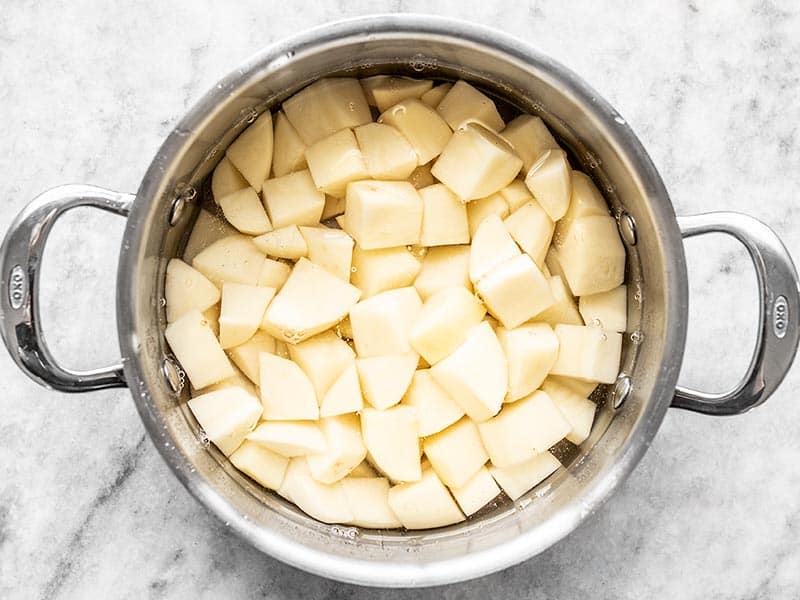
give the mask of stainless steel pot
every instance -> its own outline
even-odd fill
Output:
[[[478,577],[535,556],[568,534],[615,490],[642,457],[670,405],[715,415],[739,414],[761,403],[777,388],[792,363],[799,337],[800,293],[796,271],[784,246],[770,229],[752,217],[726,212],[676,218],[664,185],[641,144],[621,116],[575,74],[520,41],[483,27],[431,16],[393,15],[369,17],[321,27],[270,47],[227,76],[186,115],[160,148],[135,196],[81,185],[57,187],[36,198],[14,221],[0,251],[2,334],[11,356],[25,373],[46,387],[72,393],[128,385],[150,437],[174,473],[201,503],[255,547],[288,563],[317,574],[347,582],[386,586],[426,586]],[[198,425],[186,408],[180,373],[164,340],[164,274],[167,261],[179,253],[207,187],[204,181],[229,143],[255,116],[319,77],[332,74],[363,75],[388,71],[428,77],[465,78],[523,110],[541,115],[605,194],[619,222],[629,257],[630,327],[624,350],[623,375],[606,392],[591,438],[562,460],[567,465],[517,502],[501,504],[460,525],[422,532],[380,532],[318,523],[236,471],[216,449],[203,443]],[[39,263],[49,230],[61,214],[75,206],[92,206],[128,217],[118,268],[117,320],[122,363],[88,372],[73,372],[57,364],[43,342],[37,302]],[[745,245],[755,265],[761,299],[757,347],[745,379],[725,395],[676,388],[687,328],[687,275],[681,238],[709,232],[727,232]]]

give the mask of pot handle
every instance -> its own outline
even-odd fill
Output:
[[[710,233],[725,233],[734,237],[745,246],[755,266],[759,291],[759,325],[754,353],[746,374],[736,387],[727,392],[714,394],[678,387],[671,406],[717,416],[740,414],[764,402],[777,388],[791,367],[800,340],[800,286],[797,272],[787,249],[772,229],[757,219],[737,212],[714,212],[677,218],[683,238]]]
[[[40,263],[45,244],[53,225],[62,214],[71,209],[82,206],[94,207],[123,216],[128,216],[134,196],[88,185],[63,185],[42,193],[23,209],[11,225],[0,248],[0,333],[7,348],[13,359],[23,372],[43,386],[64,392],[80,392],[125,386],[123,367],[118,364],[88,371],[73,371],[58,364],[47,347],[41,327],[38,292]]]

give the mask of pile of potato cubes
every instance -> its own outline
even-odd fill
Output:
[[[374,528],[432,528],[461,522],[504,493],[515,500],[561,466],[548,450],[563,439],[579,445],[590,435],[596,406],[588,397],[598,383],[613,383],[619,371],[622,332],[626,329],[625,251],[604,199],[587,175],[572,169],[566,155],[540,118],[523,113],[506,124],[491,99],[465,81],[445,83],[391,76],[320,79],[284,102],[274,113],[265,112],[229,146],[210,183],[218,213],[201,211],[182,260],[172,259],[166,268],[166,339],[193,386],[189,406],[206,435],[241,471],[320,521]]]

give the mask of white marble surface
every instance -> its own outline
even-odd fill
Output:
[[[800,10],[794,2],[729,1],[676,3],[518,2],[442,0],[437,12],[489,24],[528,40],[574,69],[612,102],[637,131],[661,171],[679,213],[729,208],[755,214],[775,228],[796,256],[800,256],[800,219],[796,206],[800,183]],[[23,377],[2,351],[0,363],[0,598],[170,597],[367,598],[376,593],[307,575],[262,555],[234,537],[204,511],[175,480],[146,437],[126,390],[75,397],[46,392]],[[301,10],[292,2],[239,1],[235,10],[209,0],[145,1],[122,5],[96,1],[5,2],[0,12],[0,92],[4,149],[0,154],[0,232],[34,194],[62,182],[88,182],[134,191],[156,148],[182,113],[215,81],[260,47],[308,26],[371,11],[424,11],[434,3],[418,1],[317,3]],[[616,496],[572,536],[536,559],[481,580],[434,590],[385,592],[385,597],[508,598],[592,597],[597,598],[796,598],[800,593],[800,378],[796,369],[768,404],[746,416],[719,420],[670,410],[646,458]],[[69,365],[86,368],[116,357],[113,313],[114,273],[123,220],[86,211],[66,217],[56,232],[45,258],[44,314],[50,342]],[[711,238],[687,245],[692,283],[691,335],[682,377],[684,382],[719,390],[744,369],[754,334],[754,277],[743,253],[730,241]]]

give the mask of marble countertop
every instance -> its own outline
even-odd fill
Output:
[[[800,257],[800,217],[797,211],[800,171],[800,7],[792,3],[763,1],[613,2],[470,2],[442,0],[437,12],[491,25],[527,40],[575,70],[611,101],[639,135],[661,171],[679,215],[725,208],[757,215],[777,230],[796,257]],[[4,351],[0,354],[0,597],[7,598],[346,598],[374,598],[375,592],[307,575],[265,556],[233,536],[193,500],[172,475],[146,437],[127,390],[72,396],[44,391],[19,373]],[[263,46],[306,27],[372,10],[427,12],[430,1],[329,2],[301,10],[292,2],[219,3],[208,0],[144,1],[117,6],[95,1],[7,2],[0,15],[0,91],[4,149],[0,154],[0,233],[27,202],[42,190],[66,182],[87,182],[133,192],[160,143],[187,108],[220,77]],[[381,597],[456,598],[796,598],[800,593],[800,381],[797,368],[767,404],[743,417],[716,419],[671,409],[643,462],[615,496],[571,536],[542,555],[506,571],[471,582],[431,590],[387,591]],[[61,221],[48,248],[43,269],[43,320],[55,354],[70,366],[88,368],[117,357],[113,302],[116,261],[123,219],[78,210]],[[744,252],[729,240],[714,236],[687,243],[691,288],[690,336],[681,382],[719,391],[744,371],[755,336],[755,277]]]

